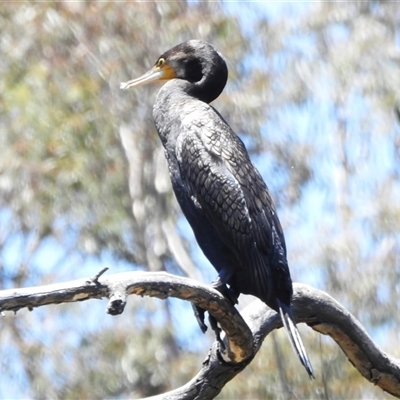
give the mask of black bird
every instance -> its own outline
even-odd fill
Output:
[[[198,40],[190,40],[174,47],[160,56],[152,69],[139,78],[121,84],[122,90],[156,81],[168,80],[158,93],[153,110],[154,121],[167,158],[172,186],[182,210],[193,230],[197,241],[206,256],[218,272],[218,278],[212,284],[235,303],[240,293],[254,295],[280,314],[291,343],[310,377],[314,377],[312,368],[295,323],[290,307],[293,290],[286,254],[284,234],[268,189],[260,174],[253,165],[243,143],[219,113],[209,103],[218,97],[224,88],[228,77],[228,70],[222,55],[209,44]],[[204,310],[197,309],[197,318],[204,332]]]

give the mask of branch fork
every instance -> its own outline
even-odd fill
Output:
[[[219,346],[218,342],[214,342],[200,371],[194,378],[182,387],[151,399],[188,399],[213,398],[218,394],[225,384],[246,367],[260,348],[265,337],[273,330],[282,327],[280,316],[259,300],[255,301],[239,313],[218,291],[209,286],[191,279],[176,276],[163,272],[154,272],[134,271],[104,276],[105,268],[88,280],[82,279],[63,283],[27,288],[0,291],[0,314],[4,316],[5,311],[16,312],[23,308],[31,309],[46,305],[108,297],[107,312],[112,315],[122,314],[129,295],[151,296],[161,298],[174,297],[188,301],[208,311],[218,322],[225,334],[223,338],[224,346]],[[400,397],[400,362],[382,351],[373,341],[362,326],[351,313],[326,293],[306,285],[297,283],[293,285],[294,291],[292,309],[298,323],[305,323],[318,332],[332,337],[341,348],[355,368],[369,381],[396,397]]]

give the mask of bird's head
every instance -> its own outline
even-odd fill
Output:
[[[204,101],[209,102],[215,99],[222,91],[226,83],[227,77],[227,67],[222,55],[213,48],[209,43],[198,40],[191,40],[175,46],[161,55],[156,62],[153,68],[140,77],[120,84],[120,89],[126,89],[133,88],[153,82],[174,79],[179,79],[188,82],[187,91]]]

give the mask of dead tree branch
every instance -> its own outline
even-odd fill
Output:
[[[96,275],[96,279],[70,281],[65,283],[29,288],[0,291],[0,312],[9,311],[17,311],[22,308],[33,308],[46,305],[87,300],[93,298],[109,297],[107,312],[111,314],[119,314],[123,312],[127,296],[133,294],[161,298],[174,297],[189,301],[198,306],[207,310],[215,317],[226,334],[224,340],[226,349],[221,349],[218,343],[214,343],[199,373],[190,382],[179,388],[151,399],[212,399],[220,392],[224,385],[247,366],[259,349],[266,336],[273,330],[282,327],[280,317],[260,301],[254,302],[239,314],[219,292],[199,282],[161,272],[155,273],[134,271],[106,276]],[[331,336],[341,348],[355,368],[369,381],[395,396],[400,398],[400,362],[384,353],[372,340],[358,321],[342,306],[326,293],[302,284],[294,284],[293,310],[298,322],[305,322],[316,331]]]

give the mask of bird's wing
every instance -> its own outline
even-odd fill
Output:
[[[266,296],[271,294],[271,269],[270,262],[276,249],[277,240],[281,242],[281,251],[284,258],[286,253],[282,231],[279,221],[276,216],[275,209],[267,188],[259,173],[251,163],[244,145],[223,120],[211,107],[205,106],[197,119],[192,113],[190,121],[182,120],[181,134],[178,138],[176,152],[182,177],[185,182],[190,196],[195,204],[200,207],[226,244],[241,262],[245,271],[239,274],[241,278],[249,281],[240,283],[244,293],[252,293],[246,287],[266,301]]]
[[[177,156],[181,174],[191,199],[197,208],[201,208],[203,213],[219,232],[225,243],[230,246],[233,244],[242,251],[251,234],[251,220],[243,191],[238,181],[227,167],[223,159],[215,153],[210,151],[206,148],[200,134],[186,131],[184,140],[177,140]]]

